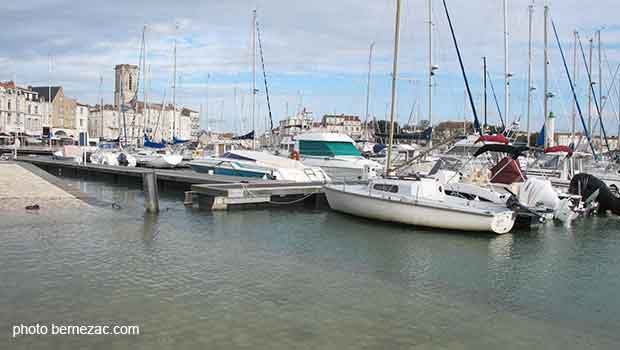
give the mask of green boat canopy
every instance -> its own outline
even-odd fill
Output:
[[[320,141],[310,141],[302,140],[300,143],[300,154],[307,156],[320,156],[324,157],[345,156],[362,156],[359,151],[352,143],[348,142]]]

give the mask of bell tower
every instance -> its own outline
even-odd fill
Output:
[[[138,88],[138,66],[136,65],[125,64],[115,65],[115,82],[114,103],[116,108],[121,104],[127,104],[136,96]]]

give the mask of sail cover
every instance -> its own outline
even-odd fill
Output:
[[[175,136],[173,136],[173,144],[183,144],[189,142],[189,140],[186,140],[180,139]]]
[[[568,153],[569,158],[573,154],[573,150],[571,147],[563,145],[561,145],[559,146],[549,147],[544,150],[544,153],[550,153],[563,152]]]
[[[253,140],[255,137],[255,133],[256,132],[252,131],[247,134],[239,136],[233,138],[233,140]]]
[[[147,134],[145,132],[144,137],[144,147],[150,148],[161,149],[162,149],[166,147],[166,143],[167,142],[163,141],[160,143],[155,142],[151,141]]]

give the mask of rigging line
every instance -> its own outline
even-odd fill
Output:
[[[563,49],[561,45],[555,24],[554,20],[551,18],[551,22],[554,33],[560,52],[565,70],[566,76],[569,81],[571,89],[580,118],[593,155],[595,161],[598,160],[597,154],[591,139],[590,133],[584,120],[582,110],[576,95],[573,81],[569,71]]]
[[[618,92],[618,88],[620,88],[614,83],[616,83],[616,79],[620,68],[620,64],[616,67],[615,73],[612,74],[612,79],[607,93],[606,96],[610,96],[611,90],[614,89],[616,93]],[[607,56],[607,54],[605,50],[603,50],[604,56],[609,73],[613,72],[612,71],[611,65]],[[608,99],[602,103],[602,109],[604,109],[604,107]]]
[[[482,134],[482,132],[475,105],[464,66],[460,51],[452,23],[447,5],[446,0],[443,0],[443,3],[446,15],[449,25],[455,47],[459,61],[468,96],[471,107],[474,117],[474,128],[478,133]]]
[[[598,101],[595,89],[592,82],[592,78],[590,68],[587,63],[585,54],[580,37],[578,35],[578,42],[588,77],[589,84],[591,89],[594,102],[601,126],[601,130],[603,134],[608,151],[611,151],[608,140],[607,135],[604,124],[602,119],[601,110]],[[589,131],[592,132],[592,130]]]
[[[614,89],[614,93],[619,93],[618,88],[615,84],[615,80],[617,75],[618,74],[620,69],[620,65],[618,65],[615,72],[613,76],[613,80],[609,87],[608,91],[606,96],[610,96],[611,90]],[[611,100],[612,104],[612,109],[615,104],[614,99],[610,98],[607,98],[602,104],[601,109],[605,109],[604,108],[607,104],[607,102]],[[596,129],[599,125],[599,120],[597,119],[594,124],[593,129]],[[615,119],[618,119],[618,116],[614,115]],[[610,71],[611,73],[611,67],[607,67]]]
[[[270,135],[274,128],[273,123],[272,111],[271,109],[270,98],[267,81],[267,76],[265,68],[265,64],[264,59],[262,42],[261,38],[261,34],[258,20],[256,20],[256,29],[260,55],[263,74],[266,97],[269,116],[270,122]]]
[[[497,110],[502,126],[503,129],[506,129],[506,125],[505,125],[500,106],[498,100],[491,77],[488,71],[486,73],[488,78],[490,78],[488,80],[494,99],[497,109]]]

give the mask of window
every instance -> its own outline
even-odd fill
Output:
[[[30,105],[28,105],[28,114],[32,114],[32,106]]]
[[[373,184],[373,189],[379,191],[394,193],[398,193],[398,187],[397,185],[387,184],[375,184],[374,186]]]
[[[129,89],[130,91],[133,90],[133,78],[131,74],[130,73],[128,82],[129,86]]]
[[[35,114],[38,114],[38,106],[35,106]]]
[[[11,108],[11,101],[8,101],[7,107],[8,105],[7,109],[10,110]]]

